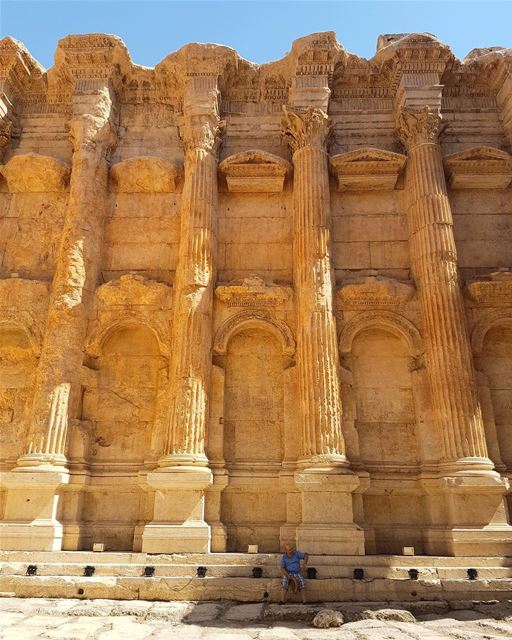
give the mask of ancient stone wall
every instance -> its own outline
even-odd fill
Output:
[[[346,51],[330,31],[298,39],[283,60],[261,65],[250,63],[226,46],[190,44],[148,69],[134,64],[120,38],[97,34],[64,37],[58,44],[53,68],[43,69],[20,42],[8,37],[0,41],[0,539],[3,549],[88,549],[102,541],[108,549],[159,552],[246,551],[250,543],[269,553],[292,541],[314,553],[400,553],[403,546],[414,546],[419,553],[497,555],[511,553],[512,383],[512,51],[506,48],[475,49],[461,62],[435,37],[424,33],[380,36],[375,54],[369,61]]]

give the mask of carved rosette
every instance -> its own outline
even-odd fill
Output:
[[[296,112],[284,108],[283,119],[283,137],[290,146],[293,153],[307,147],[319,148],[326,152],[330,134],[330,125],[328,116],[323,110],[316,108],[310,108],[304,111]]]
[[[404,147],[409,151],[420,144],[437,143],[438,137],[444,128],[441,115],[438,111],[432,110],[428,105],[418,109],[408,109],[404,108],[400,111],[397,122],[397,132],[400,140]]]

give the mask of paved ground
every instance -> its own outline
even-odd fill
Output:
[[[442,640],[503,640],[512,638],[512,600],[505,603],[476,603],[469,601],[454,603],[412,603],[409,612],[392,605],[329,603],[322,605],[296,605],[250,604],[239,605],[231,602],[201,603],[92,600],[36,599],[8,598],[0,599],[0,639],[7,640],[53,639],[58,640],[259,640]],[[315,629],[311,621],[319,610],[327,608],[342,612],[345,623],[337,629]]]

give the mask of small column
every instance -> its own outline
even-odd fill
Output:
[[[334,282],[330,256],[330,202],[328,160],[326,146],[329,129],[328,117],[322,109],[310,108],[305,110],[285,112],[285,134],[293,153],[294,177],[294,279],[297,315],[297,366],[300,400],[301,454],[299,464],[302,470],[296,473],[296,483],[302,493],[302,521],[297,531],[297,544],[313,553],[331,553],[364,554],[364,534],[353,522],[353,493],[359,485],[359,480],[348,468],[342,431],[342,413],[340,389],[340,369],[335,320],[333,312],[333,290]]]
[[[30,412],[25,454],[18,459],[17,467],[5,478],[8,489],[5,517],[1,527],[3,549],[46,550],[60,550],[62,545],[63,528],[58,519],[58,507],[63,486],[69,483],[66,454],[68,424],[79,402],[80,379],[87,322],[99,273],[104,220],[108,199],[108,155],[115,141],[115,133],[110,120],[113,109],[110,81],[112,67],[106,67],[104,77],[85,80],[79,69],[71,69],[79,79],[74,85],[73,116],[69,123],[73,152],[69,198],[53,280],[45,333],[36,376],[33,404]]]
[[[205,489],[212,484],[212,475],[205,452],[205,438],[211,370],[212,318],[215,271],[217,201],[217,167],[221,125],[218,115],[217,76],[191,76],[187,80],[185,100],[185,116],[182,134],[185,152],[185,179],[182,196],[179,258],[174,287],[173,342],[170,386],[172,397],[170,421],[164,455],[159,462],[159,468],[147,477],[148,486],[155,490],[154,519],[144,529],[142,550],[146,552],[208,552],[210,548],[211,530],[204,518]]]
[[[441,117],[438,110],[425,105],[421,107],[405,107],[399,112],[398,133],[408,152],[407,176],[409,236],[412,267],[422,310],[427,371],[433,403],[433,420],[442,440],[442,450],[437,472],[424,473],[423,485],[429,496],[429,511],[433,528],[426,532],[426,549],[428,553],[463,555],[476,554],[505,553],[507,535],[512,540],[500,512],[506,485],[494,470],[488,455],[462,296],[458,275],[452,215],[446,185],[438,136],[441,129]]]

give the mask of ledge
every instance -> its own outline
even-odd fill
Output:
[[[230,192],[282,192],[286,175],[291,172],[291,164],[287,161],[280,157],[260,150],[249,150],[231,156],[222,161],[219,166],[220,173],[226,176],[227,185]]]
[[[330,160],[332,172],[338,178],[338,191],[358,191],[391,190],[395,189],[399,175],[406,162],[406,156],[388,151],[372,148],[365,148],[333,156]]]
[[[443,160],[448,184],[452,189],[506,189],[512,181],[512,156],[502,150],[491,147],[477,147],[449,155]]]
[[[481,306],[502,307],[512,306],[512,271],[503,269],[499,271],[492,273],[485,277],[468,283],[466,289],[469,296],[474,302]]]
[[[175,191],[176,185],[176,179],[180,172],[179,167],[175,164],[163,159],[149,156],[137,156],[118,163],[113,166],[111,170],[111,175],[114,185],[114,191],[128,193],[170,193]]]
[[[37,192],[60,192],[65,190],[70,174],[70,168],[68,164],[49,156],[45,156],[34,153],[13,156],[0,170],[7,182],[8,188],[11,193]]]

